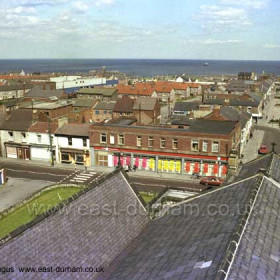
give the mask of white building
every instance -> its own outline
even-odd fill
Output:
[[[51,162],[53,156],[54,161],[55,159],[55,150],[57,140],[54,136],[54,131],[58,128],[58,124],[54,123],[42,122],[37,122],[31,126],[28,130],[27,137],[27,142],[30,146],[31,158],[31,160],[40,160],[49,161]],[[49,132],[50,129],[50,134]],[[51,148],[52,145],[52,150]]]
[[[91,124],[89,123],[84,124],[68,123],[70,124],[65,124],[54,132],[57,139],[56,152],[56,156],[57,162],[71,164],[76,164],[89,166],[91,164],[90,157],[90,149],[89,132]]]
[[[50,82],[54,82],[56,85],[56,89],[65,89],[72,88],[89,87],[97,85],[101,85],[106,84],[106,78],[92,77],[72,76],[62,76],[58,77],[52,77],[50,78]]]

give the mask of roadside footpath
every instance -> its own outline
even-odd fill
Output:
[[[4,166],[6,161],[6,163],[14,163],[15,165],[19,164],[24,166],[31,165],[39,167],[46,168],[51,172],[52,170],[57,169],[72,170],[73,172],[77,171],[81,171],[85,170],[85,166],[77,165],[71,165],[69,164],[55,163],[53,167],[49,162],[43,161],[31,161],[15,159],[3,158],[3,156],[0,160],[1,166]],[[159,173],[155,172],[137,170],[135,171],[129,171],[128,174],[130,177],[145,178],[151,178],[161,180],[169,180],[189,182],[198,182],[199,180],[190,175],[182,174]],[[91,166],[86,168],[86,169],[90,171],[94,171],[100,173],[109,173],[115,170],[115,168],[107,167],[95,167]]]

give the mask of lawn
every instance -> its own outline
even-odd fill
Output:
[[[16,209],[7,215],[0,219],[0,239],[8,235],[12,231],[22,225],[27,223],[31,221],[38,215],[43,213],[57,205],[62,201],[70,197],[74,194],[80,191],[82,189],[79,187],[60,187],[45,191],[39,196],[25,204]]]
[[[158,196],[158,193],[156,192],[140,192],[141,197],[143,198],[146,203],[148,203],[153,199]]]

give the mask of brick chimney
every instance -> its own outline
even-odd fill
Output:
[[[218,105],[214,106],[213,111],[213,116],[215,117],[219,117],[220,115],[220,106],[216,106]]]

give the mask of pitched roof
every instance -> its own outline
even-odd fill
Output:
[[[50,124],[47,122],[37,122],[31,126],[28,130],[28,132],[43,133],[48,133],[49,131],[49,126],[50,128],[51,133],[54,133],[57,128],[58,128],[58,124],[56,123],[50,123]]]
[[[275,279],[279,278],[280,272],[279,260],[280,228],[279,206],[280,198],[280,187],[273,181],[263,176],[263,181],[260,186],[257,193],[251,198],[255,198],[255,202],[250,210],[246,225],[240,241],[237,248],[232,249],[231,248],[231,253],[236,249],[235,257],[228,272],[228,279]]]
[[[171,207],[164,216],[149,223],[148,227],[143,231],[128,249],[124,252],[123,257],[116,262],[112,264],[112,273],[105,279],[110,280],[123,280],[140,279],[170,279],[174,280],[187,279],[207,280],[216,278],[223,259],[226,254],[236,228],[243,218],[242,214],[245,210],[250,200],[252,192],[255,188],[258,176],[247,180],[203,194]],[[227,215],[217,209],[226,205],[227,207]]]
[[[133,111],[134,101],[130,98],[127,96],[122,96],[122,98],[118,99],[118,100],[115,105],[113,111],[119,113],[132,113]]]
[[[95,110],[113,110],[116,103],[116,101],[108,101],[110,102],[104,101],[100,101],[102,102],[98,102],[94,107]]]
[[[199,102],[176,102],[174,106],[173,112],[174,111],[184,111],[188,112],[186,111],[198,110],[199,108],[199,104],[202,104]]]
[[[234,130],[237,123],[238,122],[230,121],[208,120],[200,119],[196,119],[191,125],[188,129],[187,131],[190,132],[202,133],[209,134],[215,134],[228,135]]]
[[[91,108],[95,105],[97,101],[96,99],[86,98],[79,98],[77,99],[76,99],[74,104],[72,105],[75,107],[84,107]]]
[[[59,128],[55,131],[55,135],[59,135],[74,136],[79,136],[88,137],[91,124],[89,123],[78,124],[76,123],[68,123]]]
[[[156,105],[158,102],[159,101],[155,98],[147,97],[138,97],[134,104],[133,110],[144,110],[151,111],[155,110]]]
[[[63,95],[63,90],[47,90],[49,89],[44,90],[37,87],[35,87],[33,88],[25,94],[25,97],[32,98],[49,98],[55,96],[58,98],[61,98]]]
[[[96,87],[94,88],[82,88],[77,91],[78,94],[84,94],[97,95],[101,95],[110,97],[111,96],[118,91],[117,90],[116,88],[108,88],[100,87]]]
[[[23,226],[11,234],[10,239],[0,246],[1,265],[9,267],[13,264],[15,266],[36,267],[48,265],[50,267],[69,267],[73,268],[79,266],[97,268],[103,267],[105,271],[109,265],[130,243],[145,227],[149,220],[146,212],[137,196],[137,192],[131,187],[125,173],[117,170],[112,173],[101,177],[98,181],[94,181],[90,186],[59,205],[57,210],[50,211],[44,215],[39,216],[30,224]],[[25,273],[23,278],[28,279],[32,278],[46,280],[54,277],[58,279],[85,279],[93,280],[99,277],[100,273],[73,272],[67,271],[53,274],[41,272]],[[16,272],[7,274],[8,278],[15,280],[22,279],[23,275]],[[132,204],[136,213],[127,211]]]
[[[19,110],[14,110],[12,111],[10,116],[4,121],[0,127],[1,130],[20,131],[27,131],[30,126],[31,126],[32,122],[33,114],[32,110],[18,109]]]

